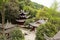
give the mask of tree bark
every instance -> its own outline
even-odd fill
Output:
[[[3,32],[2,30],[3,34],[4,40],[6,40],[5,35],[4,23],[5,23],[5,17],[4,8],[1,13],[2,13],[2,26],[3,30],[2,28]]]
[[[4,40],[6,40],[5,31],[4,27],[5,19],[5,6],[3,1],[2,6],[2,12],[1,10],[2,18],[2,26],[3,30],[2,28],[3,32],[2,30],[3,34]]]

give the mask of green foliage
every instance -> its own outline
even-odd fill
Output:
[[[25,21],[25,25],[29,25],[29,23],[31,23],[35,21],[34,19],[28,19]]]
[[[3,0],[0,0],[0,10],[2,8],[2,4]]]
[[[28,16],[29,14],[31,19],[32,18],[35,17],[36,14],[36,10],[29,6],[24,6],[24,8],[23,9],[28,12],[29,12]]]
[[[29,12],[29,15],[31,15],[30,18],[32,18],[36,16],[37,10],[44,7],[43,5],[38,4],[34,2],[32,2],[29,0],[19,0],[20,2],[19,6],[21,11],[22,8],[23,10]]]
[[[5,0],[4,4],[5,2],[5,8],[3,9],[7,9],[5,11],[5,20],[9,19],[7,20],[11,21],[12,20],[16,20],[16,19],[18,16],[20,10],[23,10],[29,12],[30,18],[31,18],[35,17],[38,9],[43,8],[42,6],[44,6],[39,4],[38,4],[34,2],[32,2],[29,0]],[[2,1],[4,0],[0,0],[0,3],[4,3]],[[1,8],[3,6],[0,6],[0,10]]]
[[[1,33],[0,36],[0,40],[4,40],[4,37]]]
[[[7,40],[7,36],[2,34],[0,34],[0,40]]]
[[[53,24],[60,24],[60,18],[56,18],[55,16],[55,18],[53,17],[48,20]]]
[[[30,3],[34,5],[31,6],[35,9],[42,9],[44,6],[40,4],[34,3],[36,2],[32,2]]]
[[[20,5],[20,10],[23,9],[24,6],[28,6],[34,9],[39,9],[45,7],[42,5],[38,4],[34,2],[31,2],[31,0],[19,0],[20,4],[19,7]]]
[[[48,8],[46,7],[43,8],[38,10],[37,9],[36,18],[36,19],[40,19],[42,17],[46,17],[50,16],[48,12],[47,13]]]
[[[23,35],[21,30],[17,29],[13,30],[10,34],[11,34],[11,40],[24,40],[24,35]]]
[[[11,0],[8,0],[10,1],[6,1],[5,5],[5,9],[6,9],[4,13],[5,13],[5,20],[9,19],[7,20],[12,21],[13,20],[14,22],[17,17],[19,13],[19,3],[17,1],[19,0],[13,0],[15,1]]]
[[[4,5],[10,0],[0,0],[0,11],[2,9],[3,5],[4,3]]]
[[[54,2],[51,7],[51,10],[52,8],[55,12],[56,11],[58,7],[58,3],[57,0],[54,0]]]
[[[53,17],[49,19],[49,22],[53,24],[57,27],[58,30],[60,30],[60,18],[54,17],[56,18]]]
[[[17,10],[16,8],[17,8],[16,5],[12,8],[13,5],[14,5],[14,3],[12,3],[12,5],[9,6],[9,4],[11,4],[10,2],[10,0],[0,0],[0,12],[2,14],[2,10],[4,13],[5,14],[5,19],[8,19],[8,20],[15,19],[17,14],[16,11],[15,11],[15,14],[14,11],[11,12],[11,10],[10,9],[12,9],[13,10],[14,9],[15,10],[16,9]],[[0,18],[2,18],[0,14]],[[4,4],[3,6],[2,4]],[[17,4],[15,3],[15,4]],[[8,14],[6,15],[6,14]],[[11,7],[11,8],[10,7]],[[9,8],[10,8],[10,9]],[[5,10],[5,11],[4,11]],[[1,19],[0,19],[1,20]]]
[[[43,17],[47,17],[48,19],[48,23],[47,23],[43,25],[39,25],[41,26],[37,28],[36,39],[37,40],[45,40],[44,37],[43,33],[44,33],[49,37],[53,37],[60,29],[60,12],[57,11],[58,3],[57,4],[56,0],[51,8],[45,8],[41,9],[44,10],[37,13],[38,15],[37,14],[38,17],[37,18]],[[40,15],[40,16],[39,17],[39,15]]]
[[[43,33],[45,33],[48,37],[52,37],[59,31],[55,28],[57,27],[49,22],[48,23],[41,25],[37,28],[36,36],[36,40],[45,40],[44,37]]]

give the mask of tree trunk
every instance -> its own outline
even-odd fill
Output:
[[[4,25],[5,21],[5,14],[3,9],[1,13],[2,13],[2,29],[3,27],[2,31],[3,29],[3,34],[4,40],[6,40],[5,33]]]
[[[2,12],[1,10],[2,18],[2,29],[3,27],[2,31],[3,29],[3,34],[4,40],[6,40],[5,31],[4,27],[5,19],[5,7],[3,2],[2,7]]]

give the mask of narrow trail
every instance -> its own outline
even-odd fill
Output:
[[[34,31],[31,32],[30,30],[22,28],[19,29],[23,32],[23,34],[27,33],[25,34],[28,34],[23,36],[25,37],[25,40],[35,40],[35,38],[36,36]]]

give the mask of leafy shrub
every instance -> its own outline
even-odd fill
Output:
[[[55,25],[58,29],[59,31],[60,29],[59,30],[60,27],[60,18],[54,17],[56,18],[53,17],[49,19],[49,22]]]
[[[40,25],[37,29],[36,38],[36,40],[45,40],[44,37],[43,33],[44,33],[49,37],[53,37],[57,32],[58,31],[55,25],[54,25],[49,22],[45,23],[47,24]]]
[[[25,21],[25,25],[29,25],[29,23],[34,22],[34,19],[28,19]]]
[[[59,18],[55,17],[51,17],[50,19],[49,17],[49,22],[51,22],[53,24],[60,24],[60,18],[58,17]]]
[[[0,40],[7,40],[7,36],[4,34],[0,34]]]
[[[18,29],[14,30],[11,32],[11,40],[24,40],[24,36],[20,30]]]
[[[2,35],[0,35],[0,40],[4,40],[4,36]]]

